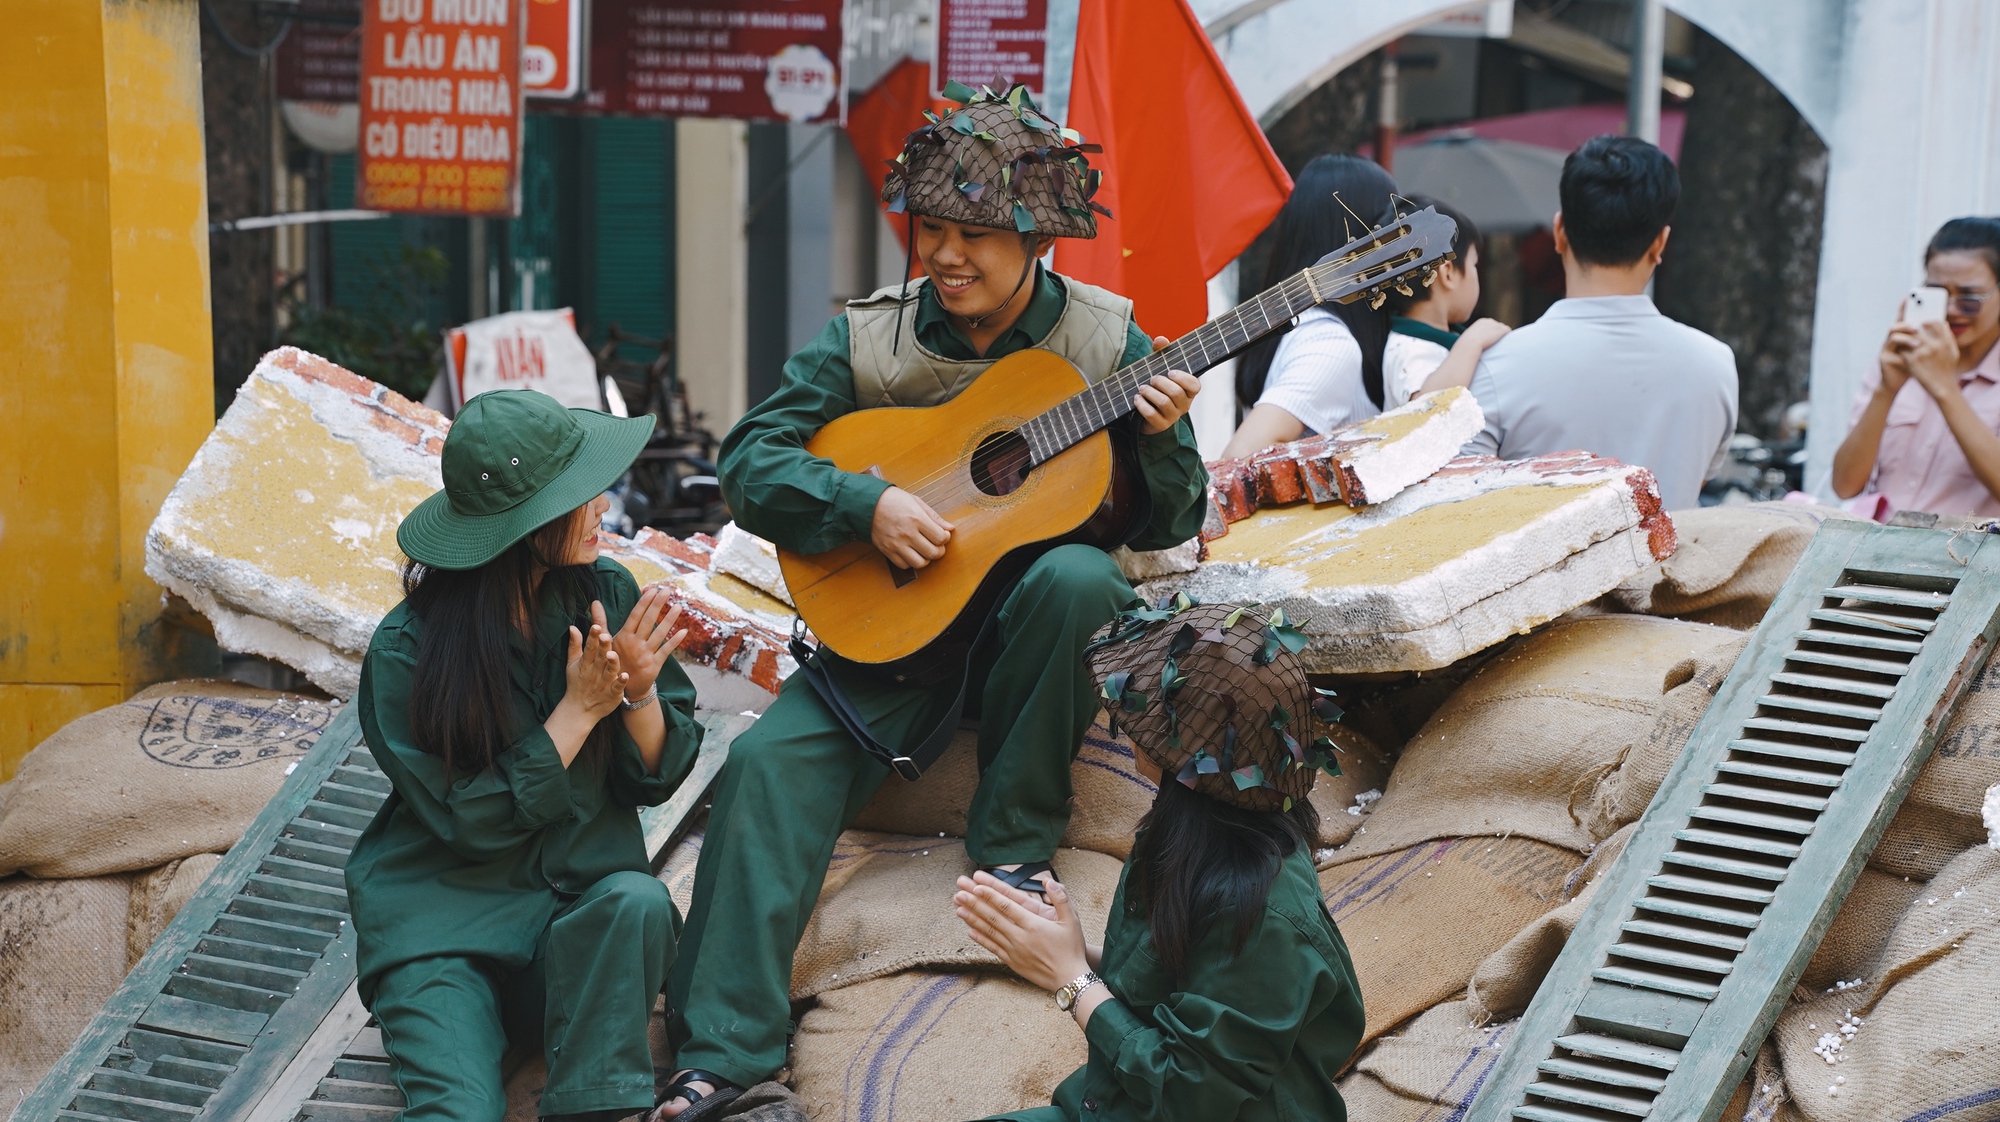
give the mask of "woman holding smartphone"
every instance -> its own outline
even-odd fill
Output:
[[[1943,317],[1926,316],[1907,299],[1898,322],[1892,327],[1854,405],[1849,432],[1833,459],[1832,488],[1842,499],[1864,496],[1868,515],[1884,521],[1897,510],[1911,509],[1951,516],[2000,516],[2000,346],[2000,218],[1968,217],[1949,220],[1935,234],[1925,252],[1925,286],[1942,291]]]

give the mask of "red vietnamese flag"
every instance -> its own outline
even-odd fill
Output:
[[[942,112],[952,106],[931,95],[931,64],[905,58],[877,81],[866,93],[850,102],[845,128],[860,164],[877,193],[877,206],[883,209],[900,243],[906,238],[906,221],[904,215],[889,215],[879,196],[890,162],[901,153],[907,136],[924,124],[923,112],[927,109]]]
[[[1113,211],[1113,220],[1099,219],[1099,236],[1093,240],[1059,239],[1055,265],[1065,274],[1131,297],[1141,328],[1176,338],[1208,320],[1206,281],[1234,259],[1269,224],[1290,193],[1292,182],[1245,104],[1186,0],[1081,0],[1067,125],[1105,149],[1091,161],[1106,173],[1096,200]]]

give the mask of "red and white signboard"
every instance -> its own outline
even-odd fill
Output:
[[[577,334],[571,309],[513,312],[478,320],[446,332],[447,373],[454,412],[477,394],[499,389],[532,389],[547,394],[569,408],[604,409],[594,357]]]
[[[936,48],[933,55],[933,91],[942,91],[947,82],[955,81],[975,91],[984,86],[1003,91],[1018,83],[1037,93],[1045,90],[1045,61],[1049,0],[940,0]]]
[[[784,120],[800,123],[841,119],[846,101],[842,94],[842,0],[596,0],[592,7],[590,91],[578,107],[588,112],[646,116]]]
[[[521,58],[527,0],[364,0],[356,205],[366,209],[441,214],[509,216],[518,214],[522,111]]]
[[[528,0],[526,42],[521,61],[521,82],[527,96],[543,98],[572,98],[581,91],[584,36],[583,11],[585,0]]]

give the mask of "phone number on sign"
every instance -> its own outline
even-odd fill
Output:
[[[509,182],[506,168],[470,167],[451,164],[432,165],[404,162],[372,162],[366,166],[361,205],[371,208],[416,208],[430,210],[502,210],[509,205]]]

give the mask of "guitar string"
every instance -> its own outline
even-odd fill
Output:
[[[1162,369],[1173,369],[1174,356],[1187,353],[1191,346],[1201,348],[1204,366],[1210,366],[1204,334],[1215,335],[1227,354],[1267,334],[1277,320],[1293,318],[1298,312],[1289,310],[1295,305],[1311,306],[1312,285],[1301,271],[1216,320],[1210,321],[1163,350],[1144,356],[1107,379],[1078,393],[1024,423],[1019,430],[1053,428],[1071,420],[1074,413],[1085,406],[1098,411],[1115,398],[1112,414],[1073,436],[1059,428],[1052,435],[1064,442],[1038,462],[1046,461],[1134,409],[1131,398]],[[938,511],[942,505],[974,500],[986,494],[977,487],[966,464],[956,463],[935,471],[905,488]],[[1254,311],[1265,322],[1261,331],[1235,330],[1243,341],[1230,345],[1228,337],[1239,322],[1247,329],[1249,313]],[[1281,296],[1281,314],[1276,317],[1264,303],[1271,296]],[[1030,448],[1030,467],[1038,466],[1032,457],[1040,451],[1031,438],[1025,438]]]
[[[1273,330],[1276,322],[1264,301],[1273,295],[1283,297],[1280,318],[1289,319],[1320,303],[1317,283],[1323,279],[1335,288],[1334,279],[1315,276],[1319,269],[1334,269],[1386,247],[1372,244],[1331,262],[1302,270],[1236,308],[1194,330],[1166,348],[1146,356],[1024,422],[1016,432],[1022,434],[1029,451],[1027,469],[1046,462],[1136,408],[1132,402],[1139,389],[1164,369],[1174,369],[1173,356],[1190,354],[1191,348],[1200,348],[1203,368],[1211,367],[1206,336],[1214,336],[1225,357]],[[986,496],[973,480],[969,464],[955,462],[932,472],[904,488],[937,511]],[[1391,274],[1406,268],[1422,254],[1412,249],[1404,259],[1381,262],[1346,281],[1350,283],[1376,268]],[[1040,450],[1026,431],[1033,429],[1038,436],[1047,429],[1060,443],[1037,461]],[[1236,331],[1242,341],[1231,345],[1228,335],[1239,325],[1247,326],[1249,312],[1254,310],[1265,323],[1260,331]],[[1086,407],[1099,413],[1112,398],[1111,417],[1081,418],[1075,415]],[[1066,432],[1064,425],[1075,425],[1079,432]]]
[[[1246,312],[1254,310],[1264,322],[1263,330],[1241,332],[1243,341],[1229,348],[1224,354],[1250,344],[1270,331],[1280,319],[1291,319],[1313,305],[1313,282],[1305,276],[1319,265],[1291,276],[1225,315],[1203,325],[1163,350],[1145,356],[1112,375],[1023,423],[1021,429],[1050,427],[1059,422],[1049,420],[1060,414],[1059,420],[1067,420],[1069,407],[1084,401],[1095,407],[1104,399],[1117,399],[1113,416],[1066,441],[1039,461],[1043,463],[1132,410],[1132,397],[1162,369],[1172,369],[1170,355],[1186,352],[1190,343],[1201,346],[1206,367],[1207,347],[1199,338],[1204,332],[1224,336],[1218,341],[1227,345],[1226,334],[1235,321],[1247,321]],[[985,496],[971,476],[969,465],[955,462],[916,481],[904,488],[942,514],[942,504],[955,504]],[[1283,297],[1280,313],[1275,317],[1264,301],[1273,295]],[[1031,466],[1040,466],[1031,459],[1038,450],[1029,439]]]

